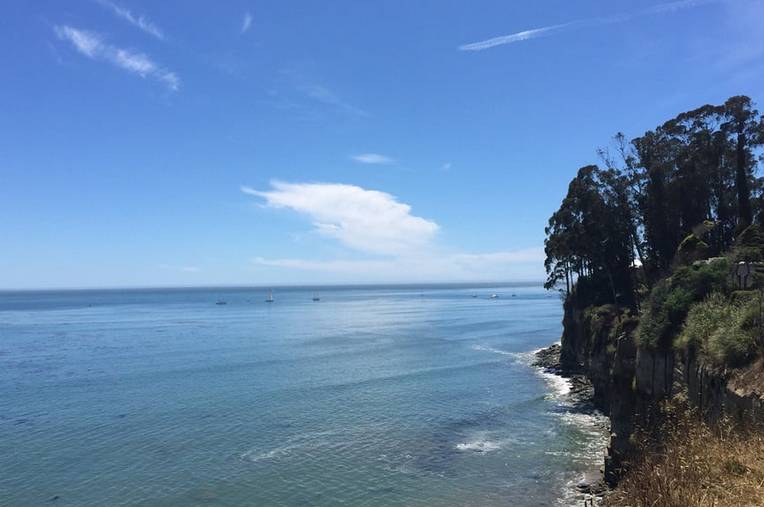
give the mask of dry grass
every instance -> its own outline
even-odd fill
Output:
[[[674,407],[668,422],[663,426],[657,443],[655,438],[645,438],[644,450],[642,460],[634,464],[614,492],[605,499],[603,505],[625,507],[721,507],[764,506],[764,434],[739,429],[735,430],[728,424],[712,429],[684,410],[677,411]]]

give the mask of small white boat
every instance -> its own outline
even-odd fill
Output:
[[[498,299],[499,296],[498,295],[494,293],[495,294],[491,294],[489,298],[492,299]]]
[[[267,297],[265,301],[265,302],[270,303],[274,302],[272,291],[273,290],[269,290],[268,293]]]

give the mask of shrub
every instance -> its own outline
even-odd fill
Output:
[[[692,304],[702,300],[712,291],[726,291],[729,273],[729,262],[723,258],[707,263],[679,267],[672,276],[661,281],[654,287],[645,305],[637,333],[638,344],[647,348],[667,348],[671,343],[672,339],[678,332]]]
[[[708,244],[693,233],[691,233],[681,242],[677,250],[674,261],[678,265],[689,264],[695,261],[708,258],[710,249]]]
[[[733,249],[733,262],[747,261],[747,262],[764,260],[764,236],[759,225],[754,224],[749,226],[735,239],[735,243]]]
[[[731,293],[731,297],[732,301],[736,302],[745,303],[755,299],[758,301],[758,291],[754,290],[736,290]]]
[[[733,325],[734,326],[722,326],[710,337],[706,353],[711,361],[720,366],[738,367],[746,364],[751,360],[756,350],[756,336],[752,332]]]
[[[758,298],[735,299],[729,300],[719,292],[710,295],[705,301],[693,305],[688,314],[681,332],[674,343],[675,347],[680,348],[695,347],[707,361],[716,366],[725,367],[740,366],[750,361],[757,349],[757,338],[759,331],[759,303]]]
[[[730,305],[727,300],[722,294],[715,292],[709,296],[706,300],[700,303],[693,305],[689,311],[682,330],[674,342],[675,347],[679,349],[686,349],[690,347],[702,348],[708,338],[716,331],[719,326],[721,321],[727,318]]]

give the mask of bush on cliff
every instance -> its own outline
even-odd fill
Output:
[[[656,284],[644,306],[637,333],[637,338],[640,345],[649,349],[665,349],[670,346],[673,338],[678,333],[687,314],[693,303],[701,301],[712,291],[723,291],[727,290],[729,271],[729,260],[721,258],[711,262],[679,267],[672,275]]]
[[[693,233],[690,233],[680,244],[675,255],[674,261],[675,265],[687,265],[692,263],[692,262],[708,258],[710,249],[708,244]]]
[[[675,347],[681,349],[694,348],[707,361],[716,366],[722,367],[727,366],[735,367],[744,365],[752,359],[756,351],[759,328],[759,305],[758,298],[745,298],[737,297],[729,299],[716,291],[704,301],[693,305],[689,311],[682,331],[675,341]]]
[[[755,224],[746,228],[735,240],[732,253],[733,262],[759,262],[764,260],[764,236],[759,225]]]

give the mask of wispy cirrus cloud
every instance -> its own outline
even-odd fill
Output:
[[[358,163],[370,165],[391,165],[396,161],[390,157],[376,153],[364,153],[360,154],[351,156],[351,159]]]
[[[246,12],[243,17],[240,30],[240,34],[244,34],[249,31],[252,25],[253,20],[253,16],[250,12]]]
[[[330,183],[289,183],[273,181],[270,190],[260,191],[245,186],[241,188],[242,192],[265,199],[266,206],[274,208],[286,208],[307,216],[312,222],[316,232],[326,237],[332,238],[353,250],[380,255],[401,255],[420,250],[429,246],[439,228],[435,222],[412,214],[410,205],[399,202],[393,195],[378,191],[365,189],[354,185]]]
[[[316,76],[314,72],[302,65],[283,67],[277,74],[274,83],[267,90],[269,97],[268,102],[274,106],[283,109],[290,109],[308,119],[316,119],[327,113],[340,114],[350,117],[367,118],[371,116],[368,111],[355,105],[330,86],[326,85],[324,80]]]
[[[120,68],[143,78],[149,78],[159,81],[173,91],[178,91],[180,84],[180,79],[176,74],[162,67],[156,63],[147,55],[127,49],[119,48],[107,43],[99,34],[89,31],[79,29],[64,25],[54,27],[55,32],[59,39],[67,41],[79,52],[90,59],[105,61]]]
[[[163,32],[159,27],[144,16],[134,14],[129,10],[109,0],[96,0],[97,3],[108,9],[114,14],[144,32],[160,40],[164,40],[165,36]]]
[[[323,85],[315,84],[300,84],[297,89],[311,99],[323,104],[331,107],[341,112],[360,117],[367,117],[370,115],[364,110],[352,105],[341,98],[334,92]]]
[[[590,18],[526,30],[459,46],[458,49],[462,51],[480,51],[503,45],[519,42],[555,34],[569,29],[598,26],[610,24],[622,23],[640,17],[674,12],[697,7],[708,4],[724,2],[729,0],[678,0],[634,11],[603,17]]]

